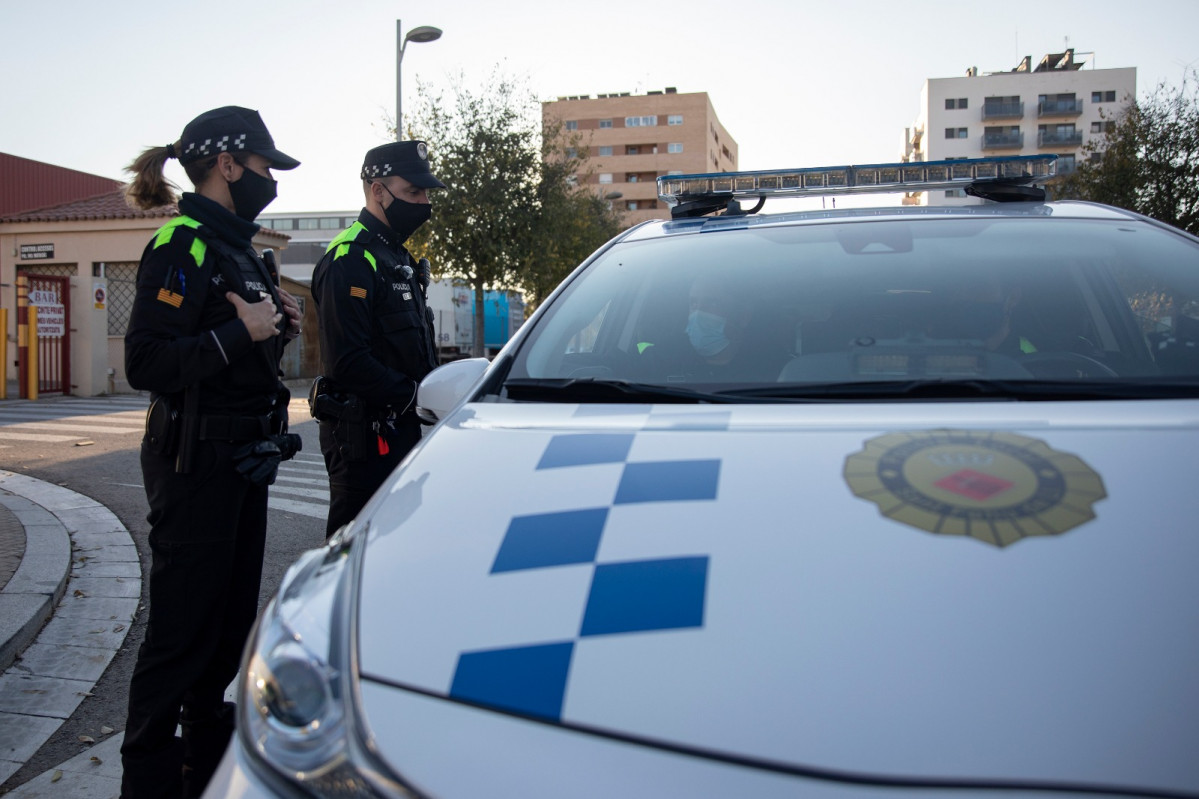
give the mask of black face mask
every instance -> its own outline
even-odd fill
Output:
[[[243,174],[239,179],[228,184],[236,215],[246,221],[253,222],[256,218],[277,196],[277,182],[256,172],[243,164]]]
[[[380,184],[393,198],[393,202],[383,210],[388,223],[390,227],[401,243],[405,241],[422,225],[431,218],[431,205],[424,203],[411,203],[398,199],[385,185]]]

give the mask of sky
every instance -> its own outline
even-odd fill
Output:
[[[276,172],[280,193],[269,212],[354,210],[363,203],[358,174],[365,150],[388,141],[387,124],[395,116],[396,30],[431,24],[445,31],[438,41],[407,46],[402,66],[404,112],[416,109],[418,82],[446,92],[459,77],[470,88],[483,87],[497,70],[545,101],[559,96],[676,88],[680,93],[707,91],[718,116],[739,147],[740,167],[745,170],[897,161],[901,154],[904,128],[916,118],[924,80],[1012,69],[1024,55],[1040,57],[1072,46],[1087,68],[1136,67],[1141,98],[1162,81],[1178,87],[1186,71],[1199,69],[1199,0],[1004,0],[995,3],[954,0],[694,0],[650,3],[448,0],[420,3],[373,0],[210,0],[202,4],[138,0],[0,0],[1,152],[117,179],[143,147],[176,141],[190,118],[219,105],[241,105],[259,110],[280,149],[303,162],[294,172]],[[167,176],[189,189],[181,169],[172,164]]]

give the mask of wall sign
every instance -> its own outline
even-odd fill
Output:
[[[45,244],[23,244],[19,246],[20,259],[25,260],[48,260],[54,257],[54,243],[47,243]]]

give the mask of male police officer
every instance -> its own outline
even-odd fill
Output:
[[[425,295],[429,280],[428,261],[417,263],[402,245],[432,214],[427,190],[446,186],[431,173],[426,143],[418,141],[386,143],[367,152],[361,172],[366,204],[355,223],[335,238],[314,270],[312,288],[318,311],[323,370],[310,395],[313,415],[320,419],[320,442],[330,480],[330,507],[326,530],[327,537],[353,518],[422,434],[414,408],[417,383],[437,365],[432,321]]]

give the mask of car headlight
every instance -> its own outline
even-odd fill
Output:
[[[263,611],[247,648],[240,686],[238,735],[254,772],[282,792],[294,793],[296,789],[318,798],[339,796],[398,797],[410,795],[379,761],[354,724],[351,624],[353,616],[351,582],[355,564],[353,545],[354,536],[349,532],[336,534],[325,548],[306,552],[288,569],[277,594]]]

